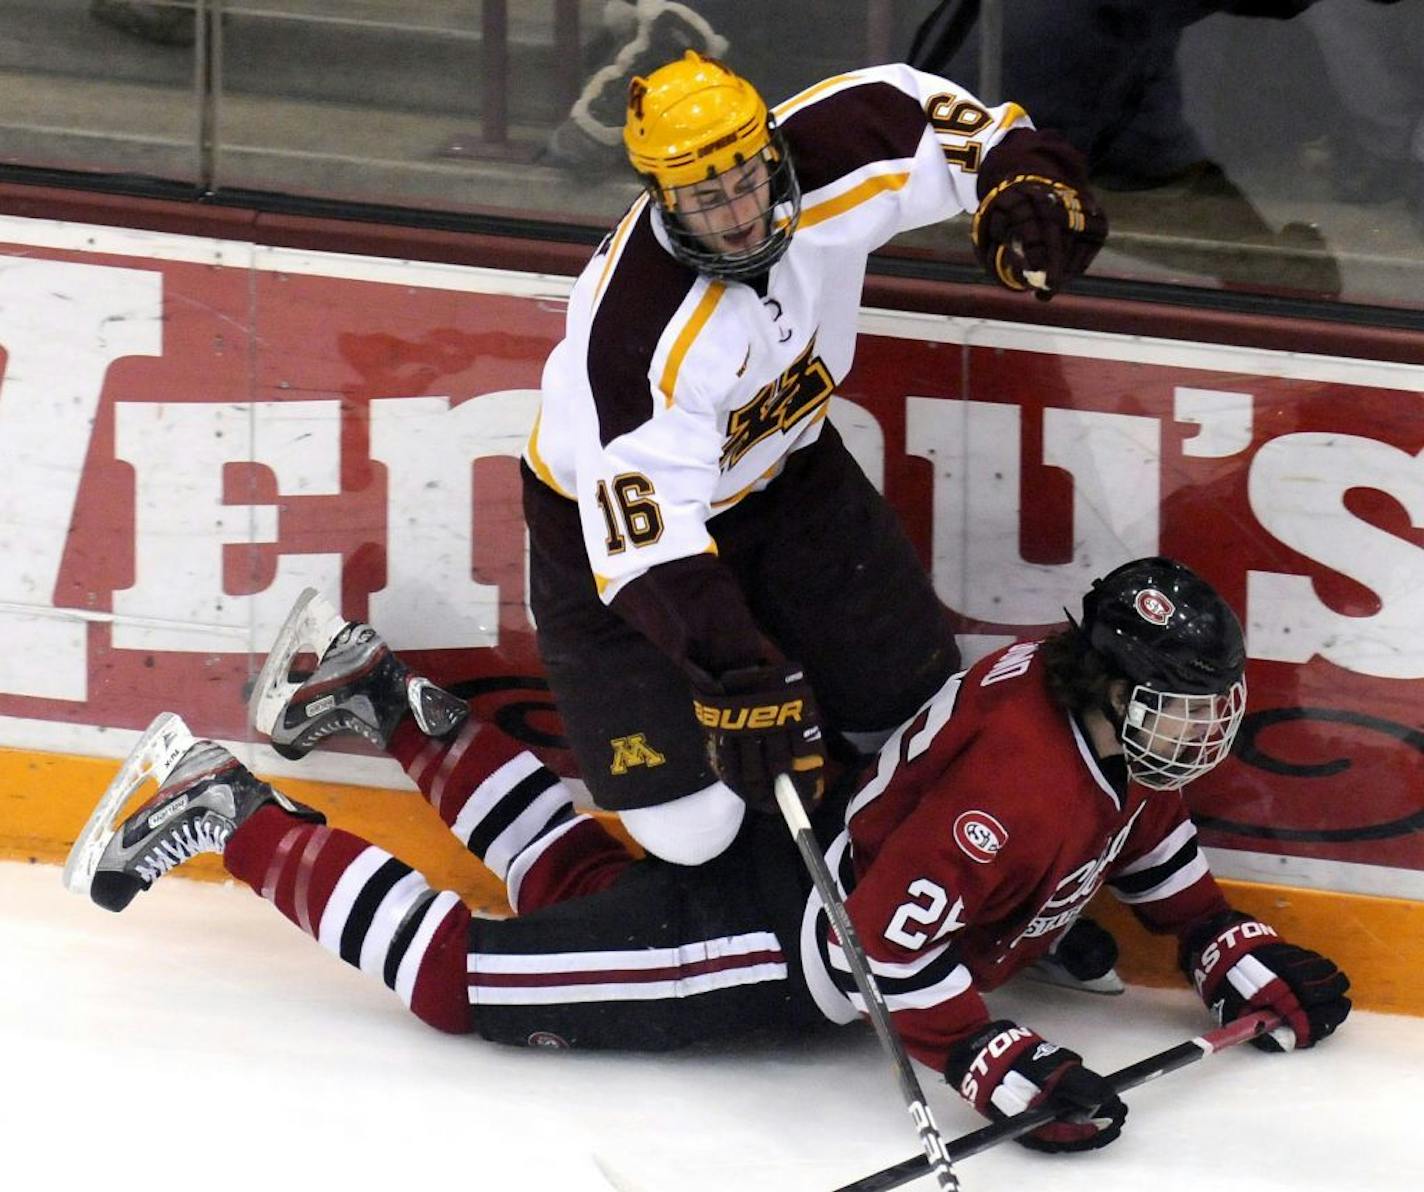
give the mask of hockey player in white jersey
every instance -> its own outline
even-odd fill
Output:
[[[688,865],[715,857],[736,837],[747,805],[769,805],[774,774],[789,770],[808,800],[818,793],[829,738],[873,748],[959,667],[948,615],[895,516],[849,455],[827,418],[831,396],[851,367],[867,256],[898,233],[972,211],[975,253],[997,282],[1047,299],[1088,266],[1107,233],[1076,150],[1036,128],[1017,104],[988,108],[953,83],[897,64],[830,77],[770,111],[753,87],[718,61],[691,52],[631,84],[624,144],[646,187],[577,278],[569,303],[566,335],[545,364],[541,413],[524,452],[525,511],[531,538],[531,599],[543,661],[581,772],[599,806],[620,812],[629,831],[652,853]]]

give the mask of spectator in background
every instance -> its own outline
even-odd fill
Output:
[[[1091,179],[1104,190],[1141,191],[1172,187],[1174,196],[1201,200],[1198,223],[1222,240],[1279,249],[1283,272],[1276,280],[1286,288],[1329,298],[1342,292],[1339,268],[1315,225],[1296,221],[1276,229],[1215,160],[1185,116],[1178,53],[1185,29],[1216,13],[1287,20],[1306,12],[1315,0],[1046,0],[1019,0],[1001,5],[1003,86],[1045,125],[1057,129],[1088,158]],[[911,64],[980,87],[978,34],[981,0],[941,0],[917,28],[908,57]],[[1118,249],[1177,265],[1176,250],[1144,241]],[[1397,0],[1369,0],[1356,8],[1391,4]]]
[[[1315,0],[1104,0],[1064,3],[1059,0],[1019,0],[1003,6],[1003,72],[1005,87],[1043,124],[1059,129],[1088,159],[1095,181],[1110,189],[1143,190],[1219,171],[1209,160],[1204,146],[1184,117],[1177,53],[1185,29],[1216,12],[1290,20]],[[909,56],[910,64],[979,86],[976,27],[982,6],[979,0],[942,0],[917,29]]]
[[[622,169],[626,160],[622,138],[629,82],[690,49],[709,57],[725,57],[730,43],[690,6],[665,0],[610,0],[604,5],[602,30],[592,43],[593,58],[600,64],[589,77],[568,115],[551,133],[543,161],[590,179]]]
[[[1329,78],[1339,100],[1337,125],[1330,131],[1331,175],[1335,196],[1343,202],[1369,204],[1404,199],[1420,229],[1424,232],[1424,5],[1383,8],[1377,0],[1322,0],[1305,14],[1305,23],[1317,39]]]
[[[1000,6],[1003,23],[1003,70],[1005,87],[1043,124],[1059,129],[1087,157],[1095,181],[1112,190],[1148,189],[1212,170],[1205,148],[1184,117],[1177,54],[1185,29],[1216,13],[1287,20],[1314,10],[1319,0],[1093,0],[1017,0]],[[1413,119],[1406,130],[1393,114],[1421,108],[1421,39],[1416,19],[1412,38],[1400,35],[1405,20],[1419,17],[1419,5],[1398,17],[1376,11],[1399,0],[1327,0],[1309,23],[1319,37],[1332,78],[1353,114],[1380,127],[1381,156],[1398,162],[1409,159],[1404,145],[1415,132]],[[981,0],[942,0],[917,28],[907,60],[919,69],[941,73],[979,88],[977,30]]]

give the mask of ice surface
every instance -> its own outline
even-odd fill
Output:
[[[0,864],[0,1134],[6,1141],[5,1186],[21,1190],[167,1188],[304,1190],[554,1189],[823,1192],[912,1155],[917,1145],[891,1071],[868,1028],[852,1026],[780,1048],[759,1040],[654,1057],[518,1050],[440,1034],[411,1017],[385,987],[348,968],[247,891],[168,878],[116,916],[64,891],[58,867]],[[1010,1144],[964,1161],[957,1169],[966,1192],[1285,1192],[1424,1189],[1424,1144],[1412,1133],[1424,1098],[1424,1020],[1357,1013],[1325,1047],[1283,1057],[1237,1048],[1127,1094],[1132,1111],[1123,1138],[1102,1152],[1044,1157]],[[1028,984],[993,995],[990,1007],[1080,1051],[1100,1070],[1111,1070],[1198,1033],[1209,1025],[1193,994],[1134,989],[1110,999]],[[921,1071],[943,1131],[956,1136],[982,1123],[930,1073]]]

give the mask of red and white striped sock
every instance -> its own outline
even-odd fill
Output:
[[[388,853],[351,833],[301,820],[274,805],[262,807],[234,832],[222,854],[226,870],[276,906],[283,915],[348,963],[384,981],[419,1018],[444,1031],[464,1034],[473,1029],[466,988],[469,911],[455,893],[432,890],[420,874]]]
[[[425,737],[411,717],[404,719],[393,734],[388,748],[461,842],[505,883],[510,904],[519,914],[606,888],[633,859],[593,816],[575,812],[570,791],[557,775],[497,727],[471,716],[450,739]]]

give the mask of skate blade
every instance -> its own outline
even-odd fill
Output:
[[[98,863],[118,828],[117,821],[125,805],[142,784],[152,777],[161,786],[178,762],[196,741],[184,721],[175,713],[161,713],[150,725],[129,755],[99,801],[69,853],[62,875],[65,887],[75,894],[88,895]]]
[[[1125,992],[1125,986],[1115,969],[1110,969],[1099,977],[1083,980],[1074,977],[1061,965],[1046,957],[1023,970],[1023,976],[1027,979],[1082,992],[1112,996]]]
[[[291,661],[305,649],[320,658],[347,623],[330,603],[314,588],[306,588],[298,597],[275,641],[253,687],[249,702],[249,717],[257,730],[270,737],[280,715],[302,683],[289,679]]]

